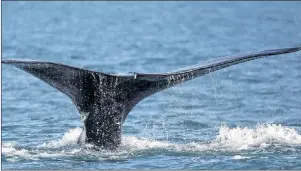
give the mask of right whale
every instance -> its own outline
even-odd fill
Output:
[[[76,106],[84,123],[84,127],[78,143],[91,143],[98,147],[106,149],[115,149],[119,147],[121,140],[122,125],[131,109],[140,101],[148,96],[160,91],[178,84],[226,67],[256,59],[268,56],[276,55],[300,51],[301,47],[287,48],[260,51],[223,57],[185,68],[170,72],[164,73],[142,73],[112,74],[104,73],[87,70],[51,62],[24,60],[4,59],[1,63],[12,65],[27,72],[44,81],[50,85],[56,88],[68,96]]]

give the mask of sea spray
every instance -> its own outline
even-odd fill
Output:
[[[82,130],[81,128],[74,128],[65,133],[60,139],[47,142],[33,148],[23,147],[18,145],[14,142],[6,142],[2,144],[2,153],[6,158],[8,162],[23,159],[37,160],[39,158],[48,158],[67,156],[75,156],[84,158],[88,160],[104,160],[108,159],[113,160],[125,159],[134,155],[141,155],[145,150],[150,151],[154,150],[161,153],[169,152],[192,153],[200,153],[207,152],[211,153],[213,151],[221,153],[226,152],[239,152],[243,150],[249,150],[266,149],[273,145],[277,144],[281,147],[292,147],[298,149],[301,147],[301,134],[293,128],[275,124],[260,124],[252,128],[236,126],[238,127],[231,128],[225,125],[221,125],[215,139],[207,142],[196,142],[178,143],[158,140],[141,137],[129,136],[124,135],[122,138],[122,143],[120,148],[116,151],[98,150],[94,150],[88,146],[83,146],[75,145]],[[232,158],[234,159],[248,158],[247,156],[241,157],[236,156]],[[163,151],[159,149],[164,149]]]

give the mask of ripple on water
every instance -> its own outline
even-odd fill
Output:
[[[161,141],[147,138],[131,136],[122,136],[122,146],[117,151],[96,150],[91,149],[93,145],[78,145],[77,140],[82,130],[81,128],[74,128],[65,133],[62,138],[41,144],[36,147],[24,147],[20,146],[14,142],[5,142],[2,146],[2,153],[5,157],[7,161],[26,160],[39,160],[42,158],[67,158],[71,157],[80,158],[86,160],[121,160],[139,156],[159,155],[157,154],[166,155],[176,154],[185,155],[198,155],[210,154],[212,153],[222,155],[240,152],[249,151],[248,153],[256,153],[256,151],[262,151],[279,153],[287,152],[291,150],[296,150],[301,152],[301,134],[294,129],[280,125],[272,124],[262,124],[253,128],[243,127],[245,128],[237,127],[231,128],[225,125],[221,126],[215,139],[207,142],[198,142],[178,143],[166,141]],[[250,156],[237,155],[232,156],[236,160],[250,158]]]

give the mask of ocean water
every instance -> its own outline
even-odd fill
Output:
[[[75,107],[67,96],[33,76],[13,67],[2,65],[2,169],[192,169],[301,169],[301,52],[255,60],[227,68],[201,77],[158,93],[143,100],[131,111],[123,126],[122,146],[117,151],[93,151],[86,145],[76,145],[83,124]],[[301,46],[301,2],[2,2],[2,58],[32,59],[56,62],[103,72],[125,73],[130,72],[167,72],[208,60],[231,54],[268,49]]]

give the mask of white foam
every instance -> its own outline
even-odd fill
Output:
[[[2,144],[2,153],[6,155],[8,157],[21,157],[27,159],[34,159],[34,157],[30,155],[28,150],[24,149],[18,149],[14,146],[16,146],[16,143],[14,142],[8,142],[4,144]],[[17,161],[13,158],[11,158],[9,159],[13,162]]]
[[[215,142],[226,148],[237,149],[239,150],[251,148],[253,147],[266,148],[272,144],[287,145],[301,145],[301,135],[293,128],[286,127],[281,125],[273,124],[262,124],[257,126],[253,129],[245,127],[243,128],[238,127],[234,128],[230,128],[224,125],[219,128],[219,134],[216,139]]]
[[[183,144],[178,144],[160,141],[152,140],[146,138],[128,137],[130,136],[123,137],[122,144],[127,147],[133,150],[140,150],[152,148],[161,148],[173,150],[178,151],[189,151],[193,152],[210,150],[219,151],[238,151],[246,149],[259,148],[266,148],[274,144],[290,146],[295,145],[301,145],[301,135],[295,129],[287,127],[281,125],[271,124],[263,124],[257,126],[253,129],[245,127],[243,128],[239,127],[233,128],[223,125],[219,128],[219,132],[215,140],[208,143],[194,142]]]
[[[40,158],[50,157],[50,158],[54,157],[63,156],[72,156],[75,154],[80,152],[82,150],[78,149],[73,149],[70,151],[63,151],[65,150],[57,151],[52,151],[48,149],[38,149],[40,148],[30,149],[20,148],[14,145],[13,146],[9,146],[12,144],[8,143],[4,143],[2,147],[2,155],[3,153],[6,157],[7,161],[14,162],[18,161],[20,159],[24,159],[37,160]]]
[[[152,140],[145,138],[139,138],[132,136],[125,136],[123,137],[122,138],[122,146],[128,149],[142,150],[154,148],[168,148],[173,145],[172,144],[167,142]]]
[[[2,153],[10,153],[16,149],[12,148],[17,144],[14,142],[6,142],[6,143],[2,145]]]
[[[76,144],[82,131],[82,129],[80,128],[73,128],[75,129],[70,129],[69,131],[65,133],[61,139],[52,141],[45,143],[43,143],[42,145],[38,146],[41,147],[56,148],[60,147],[73,144]]]
[[[233,156],[234,161],[235,160],[247,159],[251,158],[250,157],[238,155],[234,155],[236,156]]]
[[[218,133],[215,139],[209,142],[190,142],[181,144],[165,141],[161,141],[147,138],[130,136],[122,136],[122,144],[120,149],[116,151],[95,151],[87,149],[83,149],[82,146],[76,146],[69,148],[57,148],[75,144],[76,144],[82,130],[81,128],[77,128],[71,129],[67,132],[59,139],[45,143],[35,148],[31,148],[31,149],[19,147],[13,142],[7,142],[2,145],[2,154],[6,156],[8,161],[15,161],[16,158],[22,158],[35,160],[41,157],[72,156],[76,155],[87,156],[93,156],[100,160],[109,158],[112,159],[118,159],[125,158],[140,151],[154,149],[163,149],[176,152],[192,152],[215,151],[228,152],[245,150],[246,149],[264,149],[276,144],[280,146],[301,146],[301,135],[294,128],[273,124],[262,124],[255,127],[256,128],[240,127],[231,128],[225,125],[220,126]],[[233,159],[238,160],[248,158],[247,156],[234,155]]]

